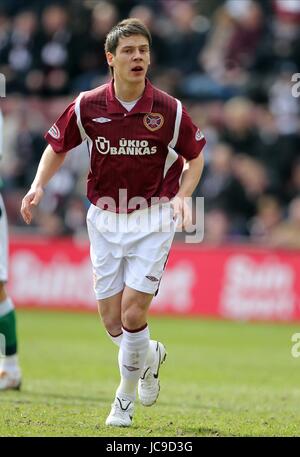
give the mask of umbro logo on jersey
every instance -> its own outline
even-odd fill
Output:
[[[56,124],[52,124],[54,125],[49,129],[48,133],[55,139],[59,139],[60,137],[60,133],[59,129]]]
[[[100,117],[98,118],[91,119],[95,122],[102,123],[112,122],[111,121],[111,119],[104,117]]]

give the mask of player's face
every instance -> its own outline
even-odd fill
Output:
[[[119,43],[116,49],[115,56],[111,53],[107,53],[107,57],[108,63],[114,68],[114,78],[127,83],[135,83],[143,81],[145,78],[150,61],[150,53],[148,39],[141,35],[131,35],[133,36],[120,38]]]

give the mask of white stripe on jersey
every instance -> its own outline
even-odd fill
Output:
[[[85,140],[87,137],[86,133],[84,129],[81,121],[80,106],[80,102],[82,97],[84,93],[82,91],[77,98],[75,104],[75,112],[77,120],[77,124],[80,132],[81,138],[83,140]]]
[[[173,137],[170,142],[168,146],[168,153],[167,155],[165,164],[163,177],[165,177],[168,171],[173,164],[174,164],[178,157],[178,155],[174,148],[178,140],[180,126],[182,115],[182,106],[181,102],[177,99],[176,100],[177,106],[176,117],[175,121]]]
[[[84,92],[81,92],[77,98],[75,104],[75,112],[77,120],[77,124],[80,132],[81,137],[83,141],[86,140],[88,141],[88,149],[89,155],[91,158],[93,143],[91,139],[87,134],[82,124],[81,118],[80,105],[81,99],[84,94]]]
[[[177,108],[176,117],[175,121],[174,132],[173,137],[170,143],[169,142],[169,147],[174,148],[178,140],[179,132],[180,125],[182,117],[182,103],[177,99],[176,98]]]

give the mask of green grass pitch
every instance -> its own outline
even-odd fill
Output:
[[[161,392],[158,402],[150,408],[141,407],[137,402],[133,425],[130,429],[109,428],[104,425],[118,382],[117,349],[107,337],[96,315],[90,314],[38,311],[18,311],[18,321],[21,359],[24,380],[21,392],[0,392],[0,436],[77,436],[138,437],[225,436],[300,436],[300,359],[291,357],[291,334],[300,331],[299,325],[251,324],[197,319],[154,317],[150,319],[152,338],[164,340],[168,351],[167,361],[161,370]]]

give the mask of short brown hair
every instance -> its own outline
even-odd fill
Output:
[[[150,47],[152,43],[152,38],[150,32],[143,22],[136,18],[131,18],[123,20],[113,27],[106,37],[105,46],[105,52],[110,52],[114,54],[119,43],[119,39],[123,37],[128,37],[134,35],[143,35],[148,41]]]

